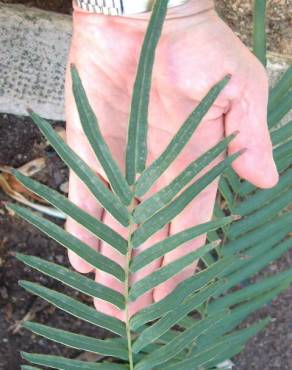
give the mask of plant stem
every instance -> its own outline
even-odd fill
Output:
[[[134,366],[132,348],[132,340],[130,323],[129,300],[130,277],[130,264],[132,256],[132,234],[134,230],[134,223],[131,217],[128,231],[129,229],[128,238],[128,249],[126,257],[125,274],[125,287],[124,291],[125,299],[125,320],[127,337],[128,347],[128,354],[130,370],[134,370]],[[135,206],[135,200],[134,197],[129,208],[131,215]]]

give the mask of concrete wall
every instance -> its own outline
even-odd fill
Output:
[[[0,111],[19,115],[26,114],[26,108],[30,107],[48,119],[64,119],[64,73],[71,35],[71,17],[29,8],[17,5],[0,5]]]

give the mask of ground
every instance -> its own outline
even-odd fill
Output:
[[[64,249],[27,224],[7,212],[4,206],[10,200],[0,189],[0,330],[2,334],[0,350],[0,370],[18,370],[20,362],[19,350],[34,351],[45,353],[58,354],[74,358],[82,358],[83,354],[76,350],[60,346],[29,333],[18,326],[19,321],[27,318],[56,327],[103,338],[105,333],[92,328],[89,324],[82,324],[78,321],[44,303],[39,299],[28,294],[18,286],[18,280],[24,280],[39,281],[49,287],[64,290],[62,285],[37,273],[17,262],[14,256],[15,251],[38,256],[60,264],[69,265]],[[236,370],[288,370],[292,360],[291,345],[291,328],[292,290],[290,289],[271,304],[255,314],[249,321],[260,318],[268,314],[275,319],[266,331],[260,334],[250,342],[243,353],[236,358]],[[4,115],[0,115],[0,165],[6,165],[18,167],[36,158],[43,157],[46,161],[45,170],[41,171],[35,178],[58,190],[67,181],[68,171],[53,151],[46,145],[37,129],[33,126],[27,118]],[[290,58],[289,41],[288,31],[290,22],[288,7],[289,0],[275,0],[269,2],[268,13],[269,50],[274,53],[280,54]],[[247,44],[250,44],[251,22],[251,1],[230,1],[218,0],[217,5],[219,10]],[[71,0],[62,1],[54,0],[43,1],[37,0],[24,0],[20,1],[6,0],[3,2],[12,3],[20,2],[30,5],[65,13],[69,13],[71,8]],[[291,255],[286,254],[282,259],[268,267],[260,276],[266,276],[291,266]],[[81,294],[77,294],[78,298],[90,304],[90,300]],[[65,292],[77,296],[69,288],[65,288]],[[53,124],[62,127],[62,122]],[[59,224],[63,222],[56,220]]]

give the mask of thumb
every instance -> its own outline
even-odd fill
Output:
[[[250,182],[256,186],[262,188],[270,188],[277,184],[279,177],[273,157],[273,150],[267,123],[268,89],[268,84],[266,75],[261,68],[257,74],[247,80],[243,94],[232,101],[230,109],[225,118],[225,129],[226,135],[230,135],[232,132],[239,131],[238,135],[231,143],[229,147],[229,154],[232,154],[242,149],[246,149],[245,153],[234,162],[233,167],[239,176]]]

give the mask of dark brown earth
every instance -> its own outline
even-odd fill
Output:
[[[76,358],[81,355],[79,351],[63,347],[48,341],[19,328],[17,324],[25,318],[56,327],[102,338],[106,334],[74,319],[27,293],[17,285],[18,280],[38,281],[49,287],[72,295],[90,304],[89,299],[31,270],[15,260],[14,253],[19,252],[34,255],[68,266],[68,262],[64,249],[27,224],[6,211],[5,204],[10,200],[0,189],[0,331],[1,335],[0,356],[0,370],[19,370],[21,361],[19,353],[20,350],[54,354]],[[291,334],[292,290],[290,289],[279,297],[272,303],[253,315],[249,322],[269,315],[275,319],[269,327],[250,342],[243,353],[235,359],[236,370],[291,370],[292,357]],[[58,190],[67,179],[68,171],[53,151],[45,145],[38,131],[26,118],[0,115],[0,164],[18,167],[36,158],[42,157],[46,158],[46,168],[35,178]],[[268,21],[269,51],[287,56],[292,55],[288,31],[292,21],[288,11],[289,0],[268,1]],[[251,0],[217,0],[218,9],[234,30],[238,32],[246,43],[250,44],[252,11],[251,13]],[[65,13],[71,13],[71,0],[30,0],[1,0],[7,3],[20,3]],[[269,275],[291,266],[292,256],[288,254],[268,267],[259,277]]]

